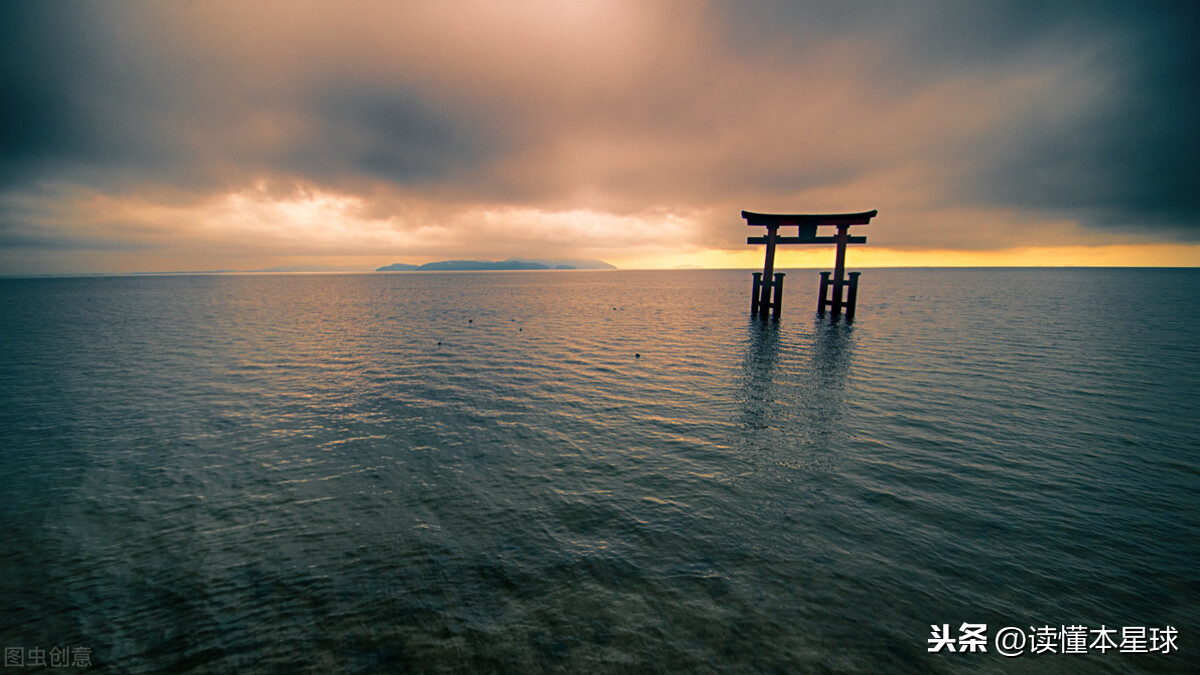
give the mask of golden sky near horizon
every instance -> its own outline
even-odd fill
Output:
[[[623,267],[756,267],[762,246],[748,246],[740,210],[819,213],[879,209],[851,265],[1200,265],[1194,108],[1198,53],[1190,37],[1198,12],[1183,3],[1087,4],[816,2],[338,2],[198,2],[6,3],[0,7],[0,73],[11,107],[0,119],[0,274],[69,273],[269,268],[354,269],[446,259],[599,258]],[[780,251],[781,266],[827,267],[831,250],[793,247]]]

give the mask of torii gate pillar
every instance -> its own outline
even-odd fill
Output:
[[[742,211],[742,216],[749,226],[763,226],[767,228],[766,236],[747,238],[747,244],[767,244],[763,273],[754,273],[751,311],[765,318],[770,314],[778,318],[782,302],[783,273],[774,273],[775,247],[779,244],[837,244],[833,280],[828,272],[822,272],[818,305],[818,312],[823,313],[828,306],[834,314],[840,314],[844,309],[848,319],[853,317],[857,298],[858,272],[851,272],[846,280],[845,253],[848,244],[866,243],[866,236],[849,236],[849,226],[867,224],[878,212],[874,210],[868,212],[841,214],[766,214]],[[795,237],[779,236],[780,226],[795,226],[799,229]],[[838,234],[831,236],[817,236],[819,226],[836,226]]]

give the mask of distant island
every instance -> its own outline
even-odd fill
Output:
[[[474,260],[451,260],[432,262],[419,265],[402,263],[396,263],[378,268],[376,271],[384,272],[405,271],[489,271],[536,270],[618,269],[614,266],[601,260],[589,259],[568,259],[558,260],[510,258],[502,261]]]

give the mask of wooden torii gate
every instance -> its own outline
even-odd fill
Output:
[[[829,272],[821,272],[818,312],[823,313],[828,306],[834,314],[840,314],[844,308],[848,319],[854,316],[859,272],[850,272],[845,279],[845,254],[847,245],[866,243],[866,236],[849,236],[850,225],[866,225],[878,212],[874,210],[868,212],[839,214],[767,214],[741,211],[748,226],[766,226],[766,236],[748,237],[747,244],[766,244],[764,271],[754,273],[751,310],[765,318],[770,312],[779,317],[781,305],[784,273],[774,273],[775,246],[779,244],[837,244],[834,272],[832,281]],[[779,236],[780,226],[798,226],[797,237]],[[817,236],[817,228],[822,226],[836,226],[838,232],[834,235]]]

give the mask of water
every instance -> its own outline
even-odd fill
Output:
[[[100,672],[1177,672],[1187,670],[1200,628],[1200,397],[1200,270],[867,270],[854,324],[814,316],[816,272],[790,272],[782,321],[763,323],[748,317],[750,273],[726,271],[204,276],[0,280],[0,599],[0,646],[25,649],[84,646]],[[1180,654],[999,655],[927,653],[931,624],[1007,626],[1176,627]]]

